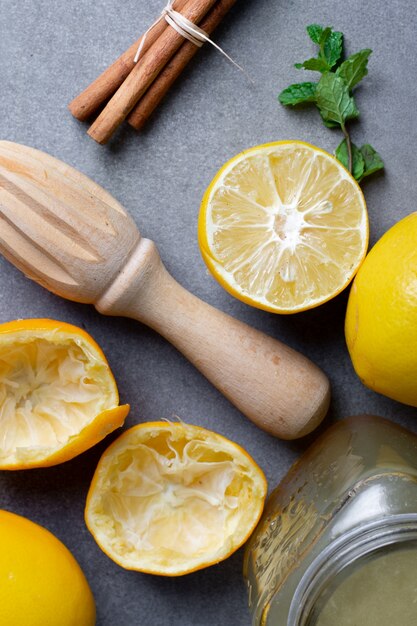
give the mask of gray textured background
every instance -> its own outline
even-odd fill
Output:
[[[66,109],[67,102],[133,41],[156,16],[164,0],[106,0],[94,3],[89,0],[0,0],[0,137],[41,148],[79,168],[113,193],[133,215],[142,232],[157,243],[167,267],[184,286],[212,304],[305,352],[325,370],[332,380],[333,401],[327,422],[360,412],[381,414],[417,430],[417,411],[381,397],[364,388],[354,374],[344,343],[343,328],[346,294],[313,311],[284,318],[252,309],[229,296],[208,274],[198,251],[196,229],[199,204],[206,186],[223,162],[244,148],[267,141],[289,138],[307,140],[332,152],[339,141],[338,134],[323,127],[315,109],[297,113],[283,109],[276,101],[278,91],[301,78],[292,64],[305,58],[313,51],[303,31],[310,22],[329,24],[346,33],[347,52],[371,46],[370,75],[356,92],[362,119],[353,126],[353,137],[374,144],[386,161],[386,174],[367,182],[364,188],[370,215],[372,243],[397,220],[416,209],[415,97],[416,10],[409,1],[309,0],[240,0],[216,33],[216,40],[257,79],[252,87],[242,75],[212,50],[202,50],[141,135],[125,127],[108,147],[99,147],[85,135],[86,127],[72,119]],[[99,626],[169,625],[174,626],[250,625],[241,573],[242,550],[218,566],[178,579],[165,579],[123,571],[99,550],[83,524],[83,508],[87,489],[100,454],[114,437],[109,437],[105,442],[67,464],[50,469],[0,474],[0,505],[43,524],[64,541],[77,557],[91,584],[97,602]],[[133,321],[101,317],[93,308],[61,300],[29,281],[0,258],[0,322],[20,317],[53,317],[85,327],[103,347],[117,378],[122,400],[133,405],[126,425],[177,415],[184,420],[211,428],[242,444],[263,467],[272,488],[308,442],[288,443],[271,438],[245,419],[163,339]]]

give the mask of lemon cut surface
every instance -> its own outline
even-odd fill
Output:
[[[88,495],[86,510],[87,525],[101,548],[116,562],[124,568],[168,576],[181,575],[221,561],[240,547],[252,532],[262,512],[267,489],[264,475],[250,456],[236,444],[215,433],[202,428],[181,423],[154,422],[142,424],[127,431],[114,442],[101,458]]]
[[[104,355],[91,337],[81,329],[71,325],[51,320],[23,320],[0,325],[0,469],[21,469],[51,465],[68,460],[101,440],[110,432],[123,423],[128,411],[129,406],[118,406],[118,394],[116,384]]]
[[[199,220],[199,242],[203,257],[209,269],[226,290],[244,302],[265,310],[280,313],[291,313],[315,307],[335,296],[349,284],[364,258],[368,243],[368,221],[364,197],[356,181],[334,157],[311,145],[295,141],[287,141],[256,146],[238,155],[225,164],[215,177],[203,198]]]

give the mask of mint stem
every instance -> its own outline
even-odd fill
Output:
[[[353,159],[352,156],[352,148],[350,136],[344,124],[341,124],[341,128],[346,140],[347,149],[348,153],[348,168],[350,173],[352,174]]]

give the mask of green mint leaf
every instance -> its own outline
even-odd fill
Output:
[[[309,70],[318,71],[322,73],[330,70],[340,59],[342,52],[342,47],[343,37],[342,33],[333,31],[331,27],[324,28],[316,24],[314,24],[307,27],[307,31],[312,41],[320,46],[319,54],[317,58],[312,58],[307,60],[302,63],[298,63],[294,66],[298,69],[303,68]]]
[[[349,169],[349,160],[348,155],[347,144],[346,139],[343,139],[342,141],[336,149],[335,152],[335,156],[346,169]],[[363,165],[363,169],[364,171],[364,167]]]
[[[317,71],[323,73],[330,69],[327,63],[324,59],[318,58],[311,58],[301,63],[294,64],[297,69],[301,69],[303,68],[307,70]]]
[[[319,42],[318,42],[322,50],[326,42],[332,31],[332,29],[331,27],[327,27],[323,29],[321,34],[320,37]]]
[[[350,90],[365,77],[368,73],[367,65],[369,57],[372,51],[371,49],[364,49],[359,52],[350,56],[340,65],[336,71],[336,74],[344,80]]]
[[[331,31],[324,41],[322,50],[322,54],[327,63],[330,68],[334,67],[340,59],[342,55],[343,45],[343,33],[336,31]]]
[[[349,89],[343,80],[333,72],[327,72],[322,75],[316,89],[316,101],[324,122],[335,122],[341,125],[347,120],[356,118],[360,115],[356,107],[353,97],[349,93]]]
[[[320,39],[323,32],[323,27],[317,24],[312,24],[308,26],[307,26],[306,30],[311,40],[315,43],[319,45],[320,43]]]
[[[368,176],[384,168],[384,163],[378,152],[375,151],[373,147],[369,144],[364,144],[360,149],[360,151],[364,160],[365,168],[362,177]]]
[[[320,110],[319,111],[323,122],[326,127],[331,129],[336,128],[340,128],[340,124],[337,123],[323,118],[323,116]]]
[[[278,97],[280,103],[284,105],[296,105],[307,102],[315,102],[315,95],[317,83],[309,82],[303,82],[305,83],[292,84],[281,92]]]
[[[365,161],[360,149],[356,145],[352,143],[351,145],[352,153],[352,174],[356,180],[360,181],[364,174],[365,168]],[[344,139],[339,145],[336,150],[335,153],[336,158],[349,170],[349,159],[346,139]]]

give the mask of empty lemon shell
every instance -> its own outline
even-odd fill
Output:
[[[239,548],[251,534],[258,521],[263,509],[267,486],[263,472],[244,449],[218,434],[199,427],[182,423],[153,422],[141,424],[126,431],[109,447],[100,460],[89,491],[86,508],[86,523],[98,544],[111,559],[126,569],[168,576],[178,576],[203,568],[223,560]]]
[[[43,319],[17,320],[0,326],[0,469],[24,469],[54,465],[68,460],[90,448],[122,424],[129,410],[129,405],[120,406],[116,383],[103,353],[92,337],[80,328],[58,321]]]

